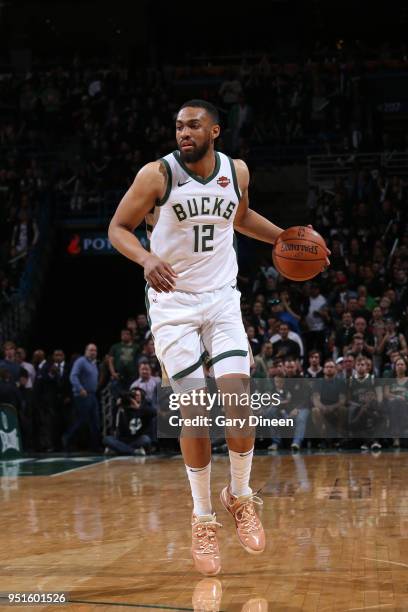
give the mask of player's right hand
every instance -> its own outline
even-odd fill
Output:
[[[157,292],[170,292],[175,290],[175,280],[177,274],[169,264],[152,253],[147,259],[144,266],[144,276],[149,285]]]

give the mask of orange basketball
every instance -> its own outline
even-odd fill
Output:
[[[291,280],[300,281],[305,281],[314,277],[322,271],[326,266],[327,247],[325,242],[321,235],[314,230],[310,228],[302,226],[294,226],[281,233],[275,243],[272,255],[274,264],[277,270],[285,277]]]

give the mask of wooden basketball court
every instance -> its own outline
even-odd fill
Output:
[[[193,600],[201,589],[211,587],[194,571],[190,554],[190,518],[191,506],[184,466],[180,457],[172,458],[133,458],[58,460],[39,462],[3,462],[0,481],[1,511],[0,546],[1,564],[0,609],[6,609],[6,594],[12,592],[65,592],[68,602],[64,605],[21,606],[27,610],[117,611],[122,610],[195,610]],[[264,488],[262,516],[267,535],[267,549],[262,556],[249,556],[238,544],[230,517],[220,507],[218,494],[228,477],[228,462],[225,456],[214,457],[212,485],[215,510],[223,526],[219,535],[223,568],[212,587],[223,593],[219,606],[211,609],[265,612],[408,611],[408,454],[402,452],[373,454],[331,454],[255,456],[252,485]]]

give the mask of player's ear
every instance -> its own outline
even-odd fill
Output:
[[[214,124],[211,129],[211,131],[212,139],[215,140],[219,137],[220,131],[220,127],[218,124]]]

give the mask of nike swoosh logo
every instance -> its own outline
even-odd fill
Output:
[[[181,183],[182,182],[178,181],[178,187],[180,187],[188,183],[189,182],[191,182],[191,179],[190,179],[186,181]]]

